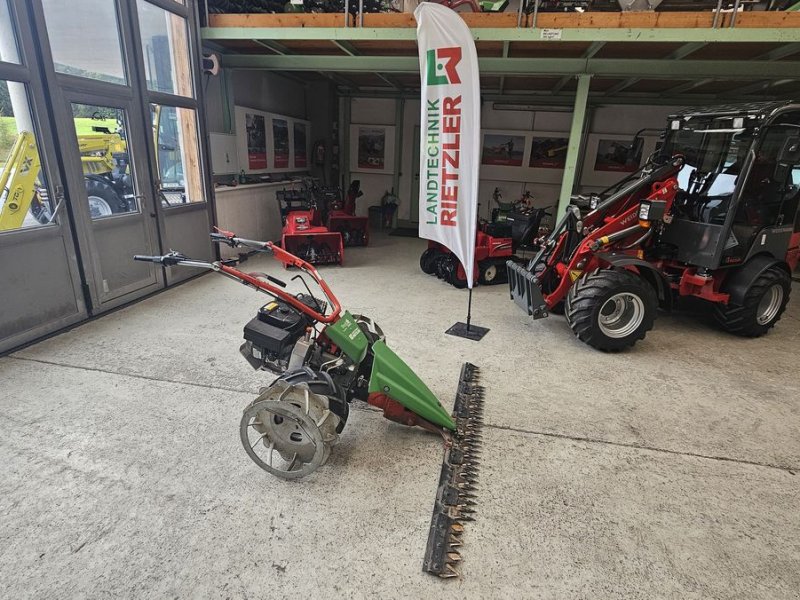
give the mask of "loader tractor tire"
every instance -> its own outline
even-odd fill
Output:
[[[727,304],[729,305],[718,304],[715,308],[715,316],[720,325],[728,332],[743,337],[758,337],[767,333],[780,319],[788,303],[791,287],[791,279],[787,272],[777,267],[773,267],[765,271],[757,278],[746,292],[742,305]]]
[[[120,197],[111,185],[100,180],[87,178],[85,181],[85,187],[88,199],[88,204],[91,218],[94,219],[120,213],[128,212],[128,208],[124,199]]]
[[[422,254],[420,258],[420,268],[425,274],[432,275],[436,273],[436,261],[437,257],[440,252],[437,248],[427,248]]]
[[[604,269],[595,271],[578,279],[568,293],[565,305],[566,318],[575,335],[583,342],[601,351],[616,352],[632,346],[652,328],[657,314],[658,302],[656,292],[649,283],[633,272],[621,269]]]

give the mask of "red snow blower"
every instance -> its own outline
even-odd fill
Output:
[[[360,188],[360,180],[353,180],[343,200],[340,194],[337,194],[327,218],[328,230],[340,233],[345,246],[367,246],[369,242],[369,231],[368,216],[356,216],[356,199],[364,195]]]
[[[338,232],[332,232],[322,224],[322,218],[315,194],[307,187],[304,191],[292,190],[283,190],[275,193],[281,205],[281,211],[284,221],[281,242],[282,249],[313,265],[343,264],[344,254],[343,236]]]

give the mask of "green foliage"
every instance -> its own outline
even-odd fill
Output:
[[[5,163],[5,162],[12,147],[16,140],[17,134],[15,123],[13,117],[4,116],[0,116],[0,163]]]
[[[0,80],[0,117],[9,117],[13,115],[9,92],[7,82],[4,80]]]

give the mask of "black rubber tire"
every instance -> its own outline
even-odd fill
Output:
[[[657,294],[649,283],[633,272],[622,269],[604,269],[592,272],[578,279],[568,293],[565,304],[565,314],[568,323],[578,339],[599,350],[607,352],[621,351],[632,346],[639,340],[643,339],[648,331],[652,328],[657,315],[658,305]],[[612,337],[605,334],[598,323],[601,310],[608,300],[617,294],[625,292],[640,298],[642,306],[641,322],[633,331],[623,337]]]
[[[504,259],[486,259],[478,264],[479,273],[478,278],[478,282],[482,285],[497,285],[507,283],[508,279],[507,274],[507,268]]]
[[[767,333],[780,319],[788,303],[791,289],[791,279],[788,273],[779,267],[772,267],[763,272],[755,281],[747,291],[742,305],[724,304],[716,304],[714,314],[717,321],[727,332],[744,337],[759,337]],[[775,284],[783,287],[783,295],[782,302],[775,316],[765,324],[759,324],[757,320],[757,310],[763,297]]]
[[[443,279],[458,289],[464,289],[467,285],[466,277],[462,279],[458,277],[459,260],[452,254],[447,257],[443,267],[444,275]]]
[[[85,178],[85,188],[88,197],[95,196],[104,200],[111,210],[111,214],[116,214],[128,212],[128,207],[126,201],[120,197],[111,185],[97,179]]]
[[[446,271],[448,262],[451,255],[446,253],[442,253],[441,255],[436,256],[433,262],[434,267],[437,278],[442,279],[446,281],[447,274]]]
[[[440,254],[440,250],[433,248],[429,248],[424,251],[420,257],[420,268],[425,274],[432,275],[436,273],[436,259],[438,254]]]

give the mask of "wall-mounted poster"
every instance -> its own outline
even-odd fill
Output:
[[[523,157],[526,143],[525,136],[486,133],[483,138],[482,159],[482,165],[507,166],[521,167],[523,164]]]
[[[632,172],[636,171],[639,167],[641,162],[643,143],[631,144],[630,140],[608,139],[600,138],[597,145],[594,168],[595,171]]]
[[[351,124],[349,137],[350,157],[350,170],[355,172],[389,174],[393,173],[395,168],[395,127],[387,125]]]
[[[289,167],[290,148],[289,143],[288,120],[272,117],[272,124],[273,151],[274,161],[274,168],[279,169],[284,169]]]
[[[386,130],[382,127],[377,127],[359,126],[357,142],[358,146],[357,168],[370,170],[371,169],[382,171],[386,169]]]
[[[259,170],[267,168],[266,132],[265,117],[260,114],[245,112],[245,123],[247,142],[248,170]]]
[[[531,150],[529,162],[529,167],[537,168],[560,169],[564,169],[565,165],[569,140],[565,137],[541,137],[533,136],[531,143]]]
[[[303,168],[307,166],[308,162],[308,150],[307,143],[306,124],[301,122],[294,122],[293,125],[294,147],[294,164],[295,168]]]

